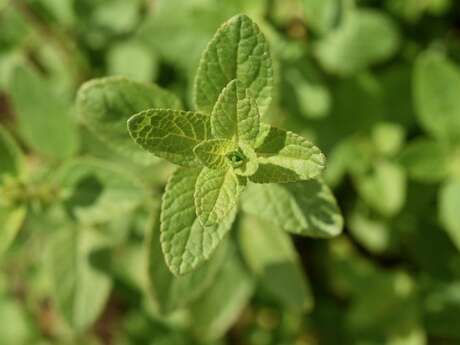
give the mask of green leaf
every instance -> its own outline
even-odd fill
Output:
[[[174,95],[153,84],[146,84],[119,77],[110,77],[92,80],[86,83],[80,88],[77,98],[78,111],[85,124],[106,144],[117,152],[140,163],[150,163],[153,157],[134,143],[127,133],[126,122],[132,115],[151,108],[164,108],[181,109],[180,100]]]
[[[324,37],[315,48],[315,52],[324,68],[330,72],[342,75],[349,75],[362,70],[373,64],[384,61],[393,55],[397,50],[399,43],[399,39],[397,29],[390,17],[383,13],[375,10],[365,10],[361,9],[352,11],[346,15],[341,25]]]
[[[299,235],[326,238],[336,236],[342,232],[343,220],[339,209],[332,193],[326,184],[317,178],[312,180],[294,183],[278,184],[249,184],[242,196],[242,207],[243,211],[259,217],[264,220],[274,223],[286,230]]]
[[[236,253],[235,248],[231,247],[229,253],[225,259],[225,263],[215,279],[214,284],[190,307],[190,312],[193,316],[192,329],[194,334],[200,339],[206,341],[216,340],[224,335],[237,319],[249,301],[254,289],[254,281]]]
[[[280,129],[267,125],[263,125],[256,146],[256,153],[258,157],[259,167],[255,174],[250,176],[250,180],[257,183],[279,183],[292,182],[311,179],[319,175],[325,167],[325,158],[319,149],[306,139],[294,133]]]
[[[0,184],[4,175],[15,176],[20,175],[23,168],[23,155],[20,148],[15,142],[11,135],[0,124]]]
[[[4,208],[0,206],[0,259],[2,254],[7,250],[14,240],[24,221],[27,211],[25,207],[9,208]]]
[[[77,152],[79,143],[76,122],[72,116],[70,100],[68,103],[63,96],[55,93],[48,82],[30,69],[23,67],[18,67],[15,71],[11,81],[10,90],[14,108],[18,116],[19,124],[19,130],[22,137],[32,148],[47,156],[60,159],[68,158]]]
[[[258,134],[260,120],[257,105],[251,96],[249,89],[245,89],[242,83],[234,79],[224,88],[219,96],[211,114],[211,127],[213,135],[218,138],[231,139],[238,143],[242,141],[247,143],[254,144]]]
[[[194,152],[196,156],[202,164],[211,169],[222,169],[226,170],[232,167],[230,158],[231,154],[237,151],[238,147],[236,143],[232,141],[224,139],[213,139],[205,141],[198,145],[194,148]]]
[[[334,25],[336,21],[339,14],[340,8],[340,2],[337,0],[303,0],[303,4],[307,25],[313,29],[317,33],[323,34],[330,30]]]
[[[404,204],[406,197],[406,176],[404,170],[398,165],[391,162],[382,160],[375,162],[372,170],[367,175],[361,175],[356,177],[356,187],[360,195],[363,199],[370,206],[385,216],[392,216],[399,212]]]
[[[194,155],[193,148],[208,139],[210,132],[209,117],[200,113],[194,112],[177,111],[166,109],[151,109],[142,112],[131,117],[128,121],[128,129],[134,141],[144,149],[160,157],[182,166],[200,166],[199,162]]]
[[[148,263],[149,281],[150,290],[158,306],[161,313],[168,314],[180,308],[184,308],[201,296],[204,291],[215,281],[215,277],[222,265],[227,252],[227,247],[224,242],[217,249],[215,254],[211,260],[207,261],[200,267],[196,270],[180,276],[174,276],[169,269],[166,263],[161,248],[159,218],[156,223],[152,228],[149,241],[149,259]]]
[[[93,159],[76,159],[63,165],[56,174],[55,181],[59,187],[63,205],[70,216],[85,224],[97,224],[110,222],[119,216],[125,217],[143,202],[147,199],[145,187],[134,178],[123,171],[104,162]]]
[[[430,133],[442,140],[449,141],[459,141],[460,137],[460,100],[458,96],[460,92],[460,68],[443,55],[435,52],[427,52],[420,55],[416,60],[415,65],[413,78],[414,86],[414,102],[420,124]]]
[[[27,344],[35,337],[33,329],[29,318],[30,316],[27,311],[27,309],[23,303],[12,296],[9,298],[0,295],[0,318],[3,320],[8,320],[8,322],[1,323],[0,328],[0,342],[3,344]]]
[[[409,143],[403,150],[400,155],[399,160],[403,167],[405,167],[410,177],[419,181],[433,182],[440,181],[447,176],[449,169],[449,156],[445,147],[440,143],[434,140],[426,138],[420,138]]]
[[[54,297],[58,308],[68,323],[78,332],[82,332],[94,323],[102,311],[109,296],[112,284],[110,278],[95,269],[90,263],[90,254],[104,245],[95,229],[84,227],[66,227],[60,229],[50,244],[48,261]]]
[[[260,116],[264,115],[270,105],[273,80],[272,65],[267,41],[255,23],[245,15],[238,15],[229,20],[221,26],[208,46],[201,59],[195,82],[195,102],[198,109],[206,113],[211,113],[223,89],[234,79],[241,83],[242,87],[250,90],[251,96],[255,98]]]
[[[444,226],[452,241],[460,251],[460,181],[456,180],[452,180],[446,182],[440,191],[439,215],[441,222]]]
[[[163,197],[161,211],[161,240],[163,252],[165,256],[166,263],[171,271],[176,275],[182,275],[192,271],[209,259],[225,235],[230,229],[234,220],[236,213],[235,207],[220,224],[204,227],[198,219],[195,207],[195,187],[202,169],[198,168],[179,168],[172,176],[168,182],[165,193]]]
[[[245,216],[240,224],[239,231],[239,242],[243,256],[251,269],[255,272],[258,277],[260,286],[276,298],[281,304],[284,307],[295,312],[301,313],[311,309],[313,306],[313,297],[311,293],[309,285],[292,242],[288,234],[270,223],[266,223],[252,216]]]
[[[221,223],[224,219],[236,206],[238,198],[243,186],[235,174],[232,169],[222,170],[216,170],[205,168],[201,171],[196,181],[195,192],[194,196],[197,216],[204,227]]]

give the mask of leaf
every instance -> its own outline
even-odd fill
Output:
[[[146,150],[160,157],[182,166],[198,166],[200,165],[195,156],[193,150],[194,147],[208,139],[210,132],[209,117],[200,113],[170,110],[166,109],[150,109],[137,114],[131,117],[128,121],[128,126],[129,132],[136,143]]]
[[[172,176],[168,182],[162,201],[161,212],[161,241],[163,252],[165,256],[166,263],[173,274],[178,275],[182,275],[192,271],[209,259],[217,247],[231,227],[236,214],[234,208],[221,223],[211,226],[204,227],[198,219],[195,209],[195,200],[194,196],[196,184],[202,169],[198,168],[193,168],[189,169],[179,168]]]
[[[20,175],[23,169],[23,155],[21,150],[12,137],[0,124],[0,184],[3,177],[7,175],[12,176],[16,176]]]
[[[231,162],[228,156],[239,148],[235,142],[224,139],[213,139],[202,142],[195,147],[193,151],[202,164],[211,169],[223,169],[225,170],[231,168]]]
[[[458,249],[460,250],[460,182],[457,180],[452,180],[446,182],[443,186],[440,191],[439,214],[440,220],[451,239]]]
[[[59,187],[63,205],[71,217],[77,219],[80,223],[91,224],[107,223],[120,217],[125,217],[144,201],[147,197],[144,186],[139,183],[136,179],[112,166],[104,162],[93,159],[76,159],[63,165],[56,174],[55,181]]]
[[[316,32],[322,34],[327,32],[332,29],[337,18],[339,14],[340,8],[340,2],[337,0],[303,0],[303,6],[307,24],[310,27]]]
[[[447,176],[449,168],[449,157],[445,147],[440,143],[431,139],[425,138],[419,138],[407,144],[404,148],[400,155],[399,160],[402,165],[407,171],[410,177],[418,181],[434,182],[443,180]]]
[[[460,69],[451,61],[442,54],[434,52],[427,52],[420,55],[417,59],[415,63],[413,78],[414,88],[414,102],[419,121],[426,131],[438,138],[445,141],[459,141],[460,137],[460,101],[458,97],[460,90]]]
[[[258,277],[260,286],[276,298],[283,307],[300,314],[313,307],[313,297],[311,293],[309,285],[292,242],[288,235],[282,229],[260,220],[255,217],[246,215],[241,221],[238,234],[242,254],[250,268]]]
[[[215,283],[191,306],[190,312],[193,317],[192,328],[193,332],[200,340],[209,341],[217,339],[224,335],[237,319],[240,314],[249,301],[254,289],[254,283],[251,276],[244,266],[233,247],[232,246],[230,251],[225,259],[225,263],[215,279]]]
[[[404,204],[406,197],[406,176],[402,168],[398,165],[388,161],[375,161],[372,171],[365,175],[356,176],[356,187],[361,197],[370,206],[385,216],[392,216],[399,212]]]
[[[10,89],[13,105],[18,116],[19,124],[19,131],[22,137],[30,147],[47,156],[59,159],[67,158],[75,154],[78,149],[79,142],[76,122],[72,115],[70,101],[68,103],[63,96],[55,93],[48,82],[30,69],[21,66],[16,69],[11,80]]]
[[[215,170],[204,168],[201,171],[196,181],[194,198],[195,198],[196,213],[202,225],[207,226],[218,224],[223,222],[224,218],[235,208],[238,198],[243,186],[240,186],[240,182],[232,169],[222,170]]]
[[[159,218],[158,223],[153,226],[149,238],[149,258],[148,262],[149,282],[150,291],[159,307],[161,313],[168,314],[180,308],[184,308],[201,296],[204,291],[213,283],[218,272],[222,265],[227,252],[227,247],[224,242],[217,249],[215,254],[211,260],[207,261],[195,271],[179,276],[174,276],[169,269],[161,250]]]
[[[306,236],[325,238],[336,236],[342,232],[343,220],[339,209],[332,193],[325,183],[318,179],[312,179],[312,180],[294,183],[280,184],[249,184],[242,196],[242,207],[243,211],[275,224],[290,232],[301,235]]]
[[[361,9],[351,11],[344,19],[341,25],[329,33],[319,42],[315,48],[315,52],[320,62],[325,69],[332,73],[343,75],[349,75],[362,70],[374,64],[387,60],[397,51],[399,43],[399,35],[396,26],[389,16],[381,12],[374,10],[365,10]]]
[[[140,163],[152,163],[152,157],[132,141],[127,132],[126,122],[132,115],[151,108],[164,108],[181,109],[180,100],[174,95],[153,84],[146,84],[119,77],[110,77],[108,78],[95,79],[84,84],[80,89],[77,96],[77,103],[79,115],[92,132],[111,148],[117,152]]]
[[[32,327],[26,307],[19,301],[12,296],[10,298],[0,295],[0,318],[3,320],[8,320],[8,322],[1,323],[0,328],[0,342],[3,344],[26,344],[32,340],[35,336],[35,329]]]
[[[259,167],[255,174],[250,176],[250,180],[256,183],[281,183],[312,179],[320,174],[324,168],[325,164],[325,158],[319,149],[306,139],[294,133],[280,129],[267,125],[263,125],[256,146],[256,153],[258,157]]]
[[[198,109],[206,113],[211,113],[223,89],[234,79],[241,83],[242,87],[250,90],[250,94],[254,97],[259,110],[259,114],[263,116],[270,105],[273,80],[272,65],[267,41],[255,23],[245,15],[239,15],[230,19],[220,27],[202,56],[196,78],[195,85],[195,103]]]
[[[0,206],[0,258],[6,251],[10,246],[16,237],[25,219],[27,211],[26,207],[4,208]]]
[[[50,244],[48,261],[54,297],[58,308],[68,323],[78,332],[82,332],[92,325],[99,316],[108,299],[112,284],[110,278],[95,269],[90,262],[90,254],[103,245],[94,229],[83,227],[78,228],[72,227],[61,228]]]
[[[221,92],[213,109],[211,115],[211,127],[213,135],[218,138],[223,138],[233,140],[237,143],[244,141],[253,145],[258,134],[260,120],[257,105],[251,96],[249,90],[244,88],[243,84],[237,80],[232,80]]]

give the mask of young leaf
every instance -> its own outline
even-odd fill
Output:
[[[81,332],[88,328],[98,317],[108,298],[111,288],[111,280],[93,267],[90,262],[90,254],[103,245],[95,229],[67,227],[60,230],[53,239],[49,249],[49,266],[55,301],[65,319],[77,332]]]
[[[258,134],[260,120],[257,105],[254,100],[250,95],[250,91],[243,86],[241,82],[233,80],[225,87],[216,102],[211,114],[211,126],[212,132],[215,137],[229,139],[233,140],[238,143],[242,141],[253,144]]]
[[[325,157],[317,147],[304,138],[291,132],[282,130],[268,125],[263,125],[257,142],[256,151],[258,158],[259,167],[255,174],[250,176],[250,180],[257,183],[280,183],[293,182],[301,180],[307,180],[318,176],[324,168],[325,164]]]
[[[200,164],[194,155],[193,148],[208,139],[210,132],[209,117],[200,113],[194,112],[177,111],[166,109],[150,109],[137,114],[131,117],[128,121],[128,126],[129,132],[136,143],[146,150],[160,157],[182,166],[199,166]]]
[[[204,227],[198,219],[195,207],[195,187],[202,168],[179,168],[172,176],[168,182],[165,193],[163,197],[161,209],[161,240],[163,252],[165,256],[166,263],[171,271],[176,275],[182,275],[192,271],[209,259],[226,233],[230,230],[236,214],[235,207],[219,224]]]
[[[66,102],[65,98],[55,93],[48,82],[30,69],[23,67],[18,67],[15,71],[12,78],[10,88],[14,108],[18,115],[19,125],[19,131],[25,141],[34,149],[47,156],[60,159],[67,158],[71,156],[77,151],[79,143],[76,122],[72,115],[70,102]]]
[[[196,187],[194,196],[195,200],[196,212],[200,221],[203,226],[208,226],[221,223],[224,219],[235,207],[240,193],[243,187],[238,178],[230,168],[226,170],[216,170],[205,168],[201,170],[196,182]]]
[[[460,139],[460,100],[458,96],[460,92],[460,69],[451,61],[443,55],[435,52],[427,52],[418,57],[415,64],[414,75],[414,101],[420,123],[430,133],[442,140],[449,141],[453,140],[458,142]]]
[[[249,184],[242,196],[242,209],[246,212],[259,217],[265,220],[276,224],[286,230],[299,235],[326,238],[337,236],[342,231],[343,221],[341,214],[334,197],[327,185],[322,181],[318,179],[312,179],[312,180],[294,183],[278,184]]]
[[[273,80],[273,73],[268,44],[257,26],[251,19],[244,15],[238,15],[225,22],[217,32],[205,51],[201,59],[195,82],[195,102],[198,109],[206,113],[211,113],[221,92],[232,80],[237,79],[244,89],[249,89],[251,94],[255,99],[260,115],[264,115],[270,105]]]
[[[166,263],[161,249],[160,234],[160,225],[159,218],[152,227],[149,242],[149,258],[148,265],[149,287],[161,313],[168,314],[180,308],[187,307],[192,302],[201,296],[204,291],[214,282],[215,277],[222,265],[227,252],[227,247],[225,242],[216,249],[216,252],[212,259],[207,261],[200,267],[196,270],[181,276],[174,276],[169,269]]]
[[[23,159],[21,150],[15,142],[9,133],[0,125],[0,183],[2,177],[6,175],[12,176],[16,176],[20,175],[22,168],[23,163]]]
[[[229,156],[239,148],[235,142],[224,139],[213,139],[211,140],[205,141],[198,145],[194,149],[195,154],[202,164],[211,169],[222,169],[226,170],[231,168],[231,161]]]
[[[295,312],[301,313],[311,309],[313,306],[313,297],[311,293],[309,285],[292,242],[288,234],[275,226],[269,223],[264,222],[255,217],[246,215],[241,221],[238,234],[242,254],[250,268],[258,277],[260,286],[272,295],[285,307]]]
[[[140,148],[132,140],[127,133],[126,122],[132,115],[151,108],[162,108],[181,109],[180,100],[174,95],[153,84],[141,83],[118,77],[110,77],[92,80],[86,83],[80,88],[77,98],[77,104],[79,113],[85,123],[93,132],[97,136],[115,151],[135,160],[140,163],[152,162],[152,156]]]

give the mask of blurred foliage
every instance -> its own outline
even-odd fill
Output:
[[[460,344],[460,3],[451,0],[0,0],[0,344],[23,345],[111,344],[200,345],[240,344],[245,345],[381,344],[395,345]],[[239,218],[227,244],[195,276],[175,278],[167,269],[157,243],[159,200],[173,166],[155,159],[142,159],[118,148],[123,132],[116,142],[100,140],[85,127],[75,108],[76,91],[86,79],[119,74],[139,82],[154,82],[179,96],[184,109],[192,109],[193,78],[202,51],[220,24],[237,13],[245,13],[257,22],[269,41],[276,69],[277,88],[267,121],[307,136],[326,153],[329,161],[324,179],[332,187],[345,219],[345,233],[330,241],[288,235],[278,229],[287,221],[281,217],[272,223],[249,206]],[[301,198],[301,190],[295,188],[289,196],[307,221],[316,222],[315,209]],[[251,195],[262,209],[264,200],[256,192]],[[302,227],[291,222],[294,235]]]

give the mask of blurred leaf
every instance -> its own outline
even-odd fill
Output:
[[[235,322],[251,297],[254,287],[254,283],[252,278],[243,265],[233,247],[225,259],[225,263],[215,278],[215,283],[206,290],[200,298],[194,302],[190,309],[191,315],[193,315],[192,329],[199,339],[206,341],[217,339],[224,335],[232,324]]]
[[[385,216],[392,216],[399,212],[404,204],[406,196],[406,177],[404,172],[400,166],[384,160],[375,162],[373,169],[370,173],[356,178],[356,186],[362,198],[373,208]]]
[[[33,335],[33,330],[25,310],[20,303],[12,299],[8,299],[3,296],[0,296],[0,319],[8,322],[0,322],[0,342],[3,344],[20,345],[25,344],[29,344]]]
[[[391,19],[385,13],[374,10],[367,10],[361,9],[350,12],[344,19],[341,25],[332,31],[321,40],[316,47],[316,53],[321,63],[325,69],[332,73],[342,75],[349,75],[364,69],[372,65],[386,60],[392,56],[398,48],[399,42],[399,35],[396,27]]]
[[[85,331],[98,318],[108,299],[112,284],[110,279],[90,265],[90,253],[103,246],[105,241],[100,238],[94,229],[86,227],[77,227],[69,226],[60,229],[55,236],[50,244],[48,255],[48,263],[54,292],[53,296],[61,313],[72,328],[78,333]]]
[[[447,176],[449,159],[448,152],[442,143],[426,138],[419,138],[409,143],[400,154],[400,163],[407,169],[409,176],[415,180],[429,182],[436,182],[442,180]]]
[[[460,71],[458,67],[445,56],[439,53],[429,51],[420,55],[415,62],[414,73],[414,100],[419,121],[426,131],[438,138],[447,142],[458,141],[460,138],[460,99],[457,97],[460,92]]]
[[[0,260],[2,255],[9,247],[14,240],[24,221],[26,214],[26,207],[8,208],[3,208],[0,204]]]
[[[0,183],[2,182],[2,178],[7,175],[12,176],[17,176],[21,175],[23,168],[23,156],[21,150],[12,137],[0,124]]]
[[[61,199],[64,206],[71,216],[86,224],[92,224],[107,223],[119,217],[127,215],[143,202],[147,197],[144,187],[135,179],[125,173],[103,162],[89,159],[77,159],[69,162],[62,166],[57,173],[55,180],[60,190]]]
[[[456,180],[446,181],[440,191],[439,217],[451,239],[458,249],[460,250],[460,181]]]
[[[177,97],[153,84],[145,84],[118,77],[109,77],[89,81],[80,88],[77,99],[78,112],[87,126],[111,148],[139,163],[151,163],[154,158],[133,142],[128,132],[127,121],[132,115],[151,108],[166,108],[179,109],[181,105]]]
[[[149,82],[155,78],[157,73],[158,63],[156,56],[154,55],[143,45],[134,41],[128,41],[117,44],[108,51],[107,59],[108,71],[110,75],[116,75],[125,77],[133,80]]]
[[[276,224],[285,230],[299,235],[326,238],[336,236],[342,231],[343,220],[335,199],[332,193],[326,184],[317,178],[312,180],[294,183],[280,184],[249,184],[242,196],[242,209],[248,213],[259,217],[265,220]]]
[[[300,313],[311,310],[313,306],[313,299],[308,281],[302,269],[301,264],[291,240],[288,235],[279,228],[268,223],[263,222],[252,216],[245,216],[241,221],[239,232],[239,241],[243,257],[244,257],[250,267],[258,277],[260,286],[271,293],[279,302],[282,307]]]
[[[306,23],[308,27],[312,28],[312,30],[320,34],[325,34],[334,27],[338,20],[341,5],[339,0],[303,0],[304,11],[306,19]]]
[[[31,147],[47,156],[59,159],[67,158],[75,154],[78,149],[79,142],[76,124],[70,103],[52,91],[48,82],[30,69],[25,67],[18,67],[12,77],[10,90],[14,107],[19,119],[19,129],[22,136]]]

